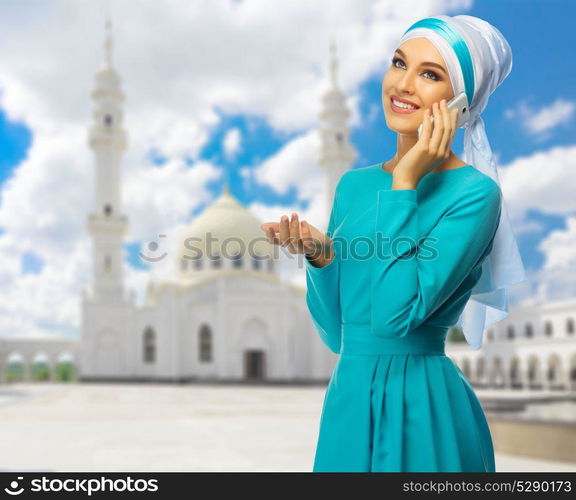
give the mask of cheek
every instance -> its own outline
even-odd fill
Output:
[[[384,93],[389,90],[389,88],[393,79],[392,74],[391,76],[390,71],[388,71],[385,75],[382,82],[382,92]]]
[[[446,97],[442,94],[433,94],[435,95],[426,97],[426,107],[430,108],[431,113],[432,112],[434,103],[438,103],[438,109],[436,110],[440,111],[440,109],[439,105],[442,99]]]

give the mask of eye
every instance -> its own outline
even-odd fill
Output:
[[[439,80],[439,79],[436,73],[430,70],[427,71],[422,74],[430,74],[434,76],[433,80]]]
[[[430,70],[423,72],[424,75],[428,74],[433,75],[433,78],[425,77],[427,78],[435,81],[439,81],[440,79],[436,73]],[[396,62],[401,62],[403,66],[404,64],[403,60],[395,56],[392,60],[392,64],[395,68],[399,66],[396,66]]]

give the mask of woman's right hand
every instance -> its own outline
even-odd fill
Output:
[[[305,254],[309,261],[317,267],[323,267],[331,262],[333,257],[332,239],[304,220],[300,223],[297,213],[293,213],[291,222],[286,215],[282,216],[280,222],[269,222],[261,224],[261,229],[265,232],[269,243],[274,244],[278,244],[287,248],[291,254],[295,254],[300,253]]]
[[[402,186],[398,189],[415,189],[421,179],[430,172],[448,161],[451,155],[451,147],[454,137],[458,115],[458,109],[448,109],[444,98],[440,103],[434,102],[431,109],[427,108],[424,113],[423,128],[418,140],[403,156],[393,170],[394,180],[393,186]],[[432,113],[435,120],[431,121]]]

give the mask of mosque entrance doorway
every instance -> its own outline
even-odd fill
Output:
[[[265,352],[262,350],[249,350],[245,352],[244,364],[244,368],[245,378],[248,380],[260,380],[264,379],[265,375]]]

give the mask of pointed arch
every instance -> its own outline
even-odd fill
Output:
[[[542,389],[542,380],[540,362],[539,358],[535,355],[531,355],[528,361],[528,367],[527,374],[528,384],[530,389]]]
[[[462,370],[464,374],[468,380],[471,380],[471,366],[470,362],[468,358],[464,358],[462,362]]]
[[[157,352],[156,353],[157,342],[155,330],[151,326],[147,326],[144,331],[142,339],[143,351],[143,362],[149,364],[156,362],[156,358]]]
[[[561,359],[558,354],[553,354],[549,356],[547,364],[547,370],[546,377],[549,389],[564,389],[563,374],[564,376],[563,369]]]
[[[491,380],[492,386],[500,388],[505,386],[505,375],[502,358],[498,356],[494,358],[492,366]]]
[[[572,355],[570,359],[569,366],[569,382],[570,386],[569,389],[575,392],[576,388],[576,353],[572,354]]]
[[[213,362],[213,336],[211,328],[207,324],[203,324],[200,328],[198,337],[199,345],[198,347],[199,359],[200,362]]]
[[[523,383],[522,378],[520,359],[518,356],[514,356],[511,361],[509,371],[509,377],[511,388],[521,388]]]
[[[486,380],[486,365],[485,358],[483,357],[479,357],[476,364],[476,382],[479,384],[485,384]]]
[[[233,268],[242,268],[243,266],[243,262],[242,255],[238,252],[232,255],[231,259]]]
[[[513,325],[509,325],[507,329],[507,338],[510,339],[514,339],[515,337],[515,329]]]

